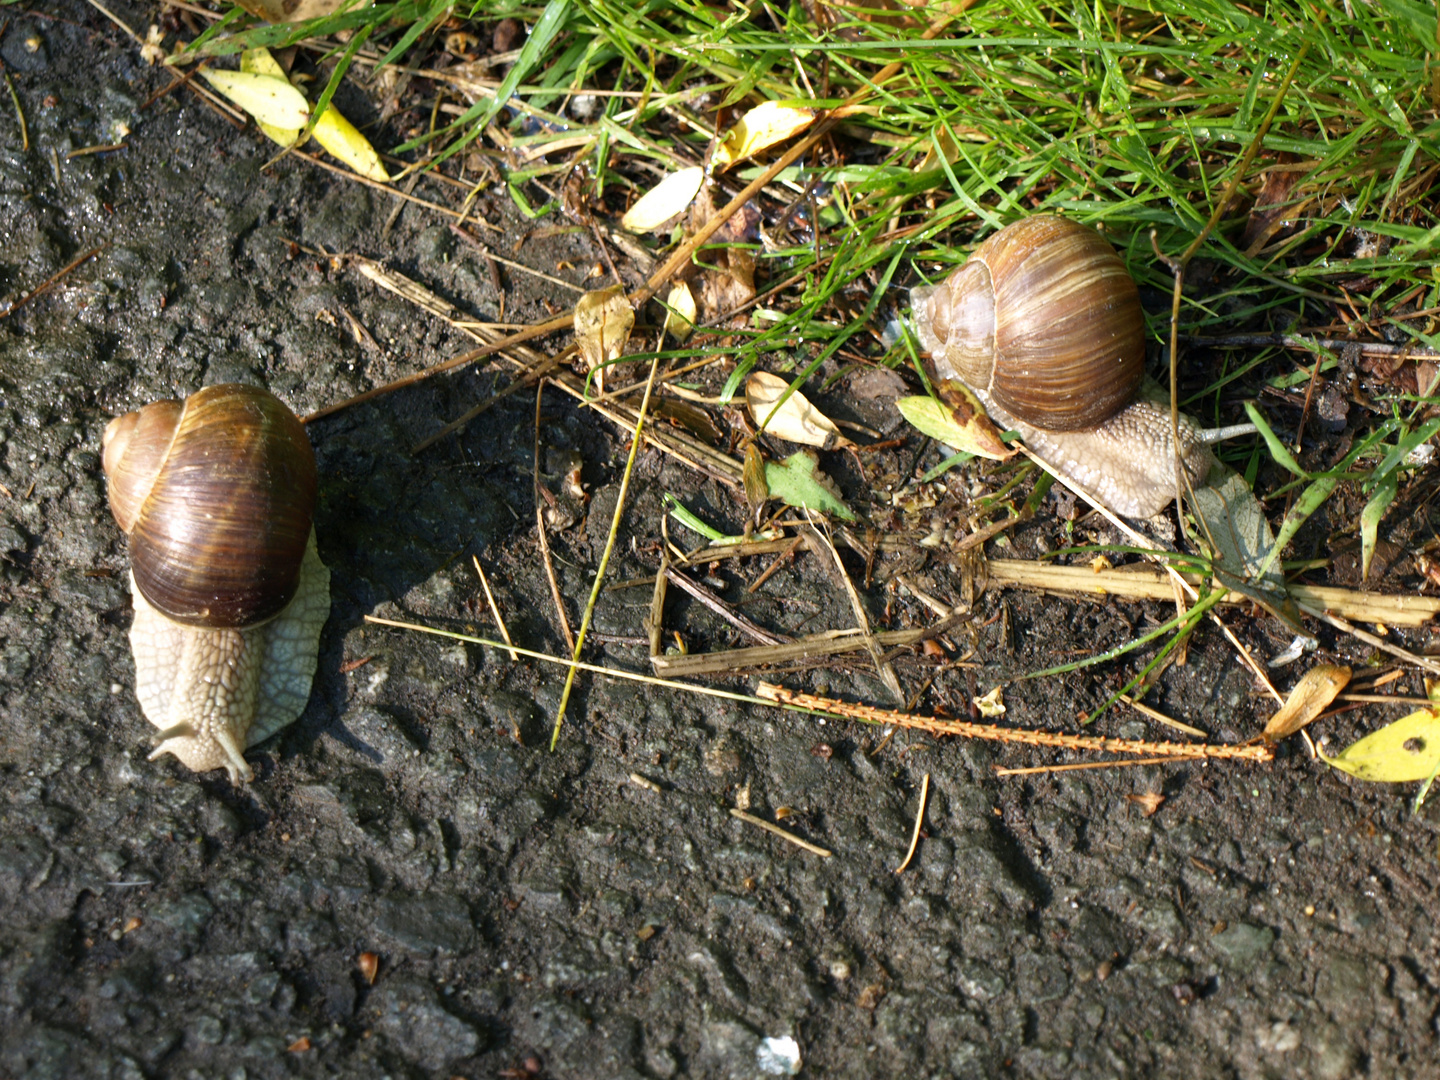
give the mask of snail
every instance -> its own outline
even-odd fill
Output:
[[[329,572],[319,560],[312,523],[317,485],[315,458],[303,426],[284,404],[263,389],[237,384],[209,386],[183,401],[161,400],[110,421],[103,436],[103,463],[112,513],[129,540],[135,618],[129,635],[136,666],[136,694],[146,718],[162,732],[150,760],[169,753],[195,772],[225,767],[233,784],[254,779],[243,752],[298,718],[308,699],[317,660],[319,633],[329,611]]]
[[[1115,511],[1131,517],[1152,517],[1172,501],[1176,488],[1174,439],[1169,403],[1144,385],[1145,333],[1138,291],[1116,251],[1093,229],[1064,219],[1041,215],[1019,220],[992,235],[940,285],[910,291],[915,327],[922,347],[930,353],[929,373],[938,380],[958,380],[970,388],[1002,427],[1018,431],[1027,446],[1059,472]],[[1193,487],[1204,481],[1212,461],[1208,444],[1253,429],[1248,426],[1207,430],[1183,413],[1179,419],[1180,459]]]

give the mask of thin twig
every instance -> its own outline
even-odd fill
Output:
[[[541,493],[540,470],[540,421],[545,381],[543,377],[536,385],[536,394],[533,450],[533,477],[537,530],[542,559],[564,638],[568,648],[573,654],[576,641],[572,633],[555,572],[544,521],[544,500]]]
[[[1440,351],[1418,344],[1393,344],[1342,339],[1310,337],[1299,333],[1239,333],[1217,336],[1188,336],[1182,339],[1190,344],[1211,347],[1280,347],[1314,352],[1320,348],[1337,352],[1347,349],[1354,349],[1364,356],[1404,359],[1440,359]]]
[[[137,45],[144,46],[145,41],[123,21],[97,0],[88,0],[88,2],[128,35]]]
[[[499,610],[482,566],[479,561],[477,556],[472,555],[472,559],[492,614],[503,638],[507,645],[511,644],[511,638]],[[508,651],[512,661],[518,661],[518,655],[513,648]]]
[[[719,616],[753,638],[766,645],[773,646],[792,641],[788,636],[777,635],[764,629],[723,601],[711,591],[669,565],[667,561],[663,572],[667,578]]]
[[[850,602],[857,626],[880,680],[898,704],[903,706],[907,700],[894,667],[884,660],[870,628],[868,614],[860,597],[849,577],[838,551],[825,533],[813,523],[804,530],[812,550],[825,550],[829,555],[840,582]]]
[[[932,734],[1079,750],[1157,756],[1172,759],[1230,759],[1262,762],[1273,760],[1273,749],[1260,744],[1249,745],[1155,742],[1069,734],[1033,729],[1013,728],[913,715],[898,711],[851,704],[824,697],[796,692],[773,684],[760,683],[756,695],[780,704],[800,706],[814,712],[868,723],[893,725],[927,731]]]
[[[917,849],[923,825],[924,816],[928,798],[928,791],[931,775],[927,772],[924,776],[911,839],[908,851],[904,859],[894,872],[899,875],[908,867]]]
[[[995,775],[1000,777],[1083,770],[1134,767],[1162,764],[1174,764],[1179,759],[1172,755],[1134,760],[1118,760],[1094,762],[1068,763],[1055,765],[1013,768],[994,766]]]
[[[106,245],[102,244],[76,257],[30,292],[0,310],[0,318],[4,318],[50,289],[78,267],[105,249]]]
[[[831,857],[832,852],[790,833],[776,825],[738,808],[731,808],[729,812],[731,816],[769,832],[785,840],[794,845],[812,853],[824,857]]]

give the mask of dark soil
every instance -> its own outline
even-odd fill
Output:
[[[301,721],[250,755],[258,777],[246,788],[146,757],[154,733],[135,704],[125,541],[106,509],[99,438],[111,415],[219,380],[262,382],[303,414],[463,351],[469,339],[315,251],[361,253],[415,278],[478,318],[495,318],[500,300],[485,265],[430,211],[364,188],[292,158],[265,170],[275,147],[181,92],[141,105],[170,79],[90,5],[66,1],[0,8],[0,52],[29,127],[27,151],[8,98],[0,100],[0,296],[13,301],[93,246],[105,250],[0,325],[0,1077],[746,1077],[777,1074],[761,1040],[793,1036],[810,1077],[1436,1077],[1438,831],[1431,808],[1413,817],[1405,789],[1353,784],[1288,744],[1274,764],[1149,767],[997,779],[992,768],[1079,760],[1057,753],[900,735],[878,750],[879,732],[583,675],[556,753],[546,750],[564,670],[362,623],[367,612],[494,633],[470,560],[483,560],[517,644],[563,652],[536,543],[532,481],[533,395],[518,394],[418,457],[409,448],[509,379],[504,363],[438,378],[310,426],[321,469],[320,552],[332,570],[333,606],[312,701]],[[1119,642],[1169,617],[1162,605],[1065,601],[990,591],[950,641],[980,666],[943,672],[921,705],[965,715],[970,697],[1025,672]],[[627,444],[622,433],[552,390],[544,399],[544,472],[558,478],[575,461],[592,499],[551,536],[560,584],[577,623],[608,530]],[[1208,626],[1151,700],[1223,741],[1257,732],[1268,708],[1229,646]],[[804,554],[746,599],[766,558],[715,566],[712,584],[760,624],[795,634],[854,625],[848,602],[820,559]],[[744,512],[729,490],[650,450],[640,455],[611,580],[654,574],[665,491],[735,532]],[[1007,722],[1069,730],[1123,680],[1119,669],[1006,685]],[[579,283],[600,256],[587,232],[535,239],[499,188],[479,200],[499,251]],[[910,477],[919,439],[885,456],[823,455],[851,502],[920,539],[930,521],[883,510],[881,486]],[[646,671],[647,587],[606,592],[596,616],[595,662]],[[882,564],[865,597],[877,626],[894,629],[934,621]],[[508,320],[541,320],[574,298],[522,272],[503,271]],[[672,599],[665,616],[694,652],[749,643],[695,604]],[[778,681],[884,706],[883,687],[856,662]],[[962,577],[946,552],[915,547],[908,572],[931,593],[956,601]],[[834,852],[821,859],[729,816],[744,799],[762,817],[792,807],[786,826]],[[833,414],[903,436],[893,407],[846,400],[843,383],[818,401]],[[1260,614],[1228,617],[1262,657],[1282,652],[1290,635]],[[1068,542],[1049,510],[1010,541],[1021,557]],[[924,773],[932,775],[925,834],[912,867],[898,876]],[[1335,745],[1399,713],[1370,708],[1327,723]],[[1166,738],[1149,722],[1112,712],[1096,728],[1129,737]],[[1364,666],[1370,650],[1324,634],[1319,656]],[[935,669],[919,654],[897,662],[912,694]],[[121,1],[112,9],[141,35],[156,13]],[[458,206],[456,191],[422,180],[416,195]],[[1126,796],[1164,794],[1152,818]],[[346,312],[369,330],[378,348],[356,343]],[[361,953],[380,958],[373,986],[361,976]],[[356,90],[342,101],[361,120],[369,104]],[[123,140],[124,151],[69,156]]]

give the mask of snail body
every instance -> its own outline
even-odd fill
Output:
[[[911,290],[915,327],[934,379],[963,381],[1002,427],[1019,431],[1027,446],[1061,474],[1121,514],[1149,518],[1175,497],[1174,442],[1169,406],[1151,398],[1144,385],[1144,321],[1137,288],[1114,249],[1095,230],[1064,219],[1037,215],[1005,227],[982,243],[968,261],[939,285]],[[1180,416],[1180,458],[1193,486],[1204,480],[1211,462],[1207,435],[1190,417]]]
[[[225,767],[233,783],[254,778],[243,752],[295,720],[306,705],[317,661],[319,633],[329,610],[328,572],[317,556],[313,525],[317,480],[314,455],[301,423],[277,398],[255,387],[230,384],[207,387],[184,401],[164,400],[111,421],[104,435],[104,464],[112,513],[129,538],[135,618],[129,635],[136,665],[136,693],[146,718],[162,732],[151,759],[170,753],[195,772]]]

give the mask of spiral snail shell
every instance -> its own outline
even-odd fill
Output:
[[[235,783],[254,778],[242,752],[295,720],[306,705],[317,660],[319,632],[329,611],[328,572],[318,558],[312,521],[317,487],[315,458],[303,427],[290,410],[265,390],[238,384],[210,386],[183,401],[161,400],[111,421],[105,432],[103,461],[112,513],[129,539],[135,617],[130,634],[141,710],[162,735],[151,759],[170,752],[195,772],[224,767]]]
[[[1144,321],[1137,289],[1113,247],[1093,229],[1064,219],[1041,215],[1020,220],[992,235],[940,285],[911,290],[915,327],[934,379],[963,381],[1001,426],[1019,431],[1027,446],[1059,472],[1120,514],[1147,518],[1165,507],[1175,496],[1174,443],[1169,407],[1147,397],[1143,383],[1145,348]],[[1206,444],[1215,439],[1184,414],[1180,418],[1180,458],[1193,486],[1204,480],[1212,460]]]

